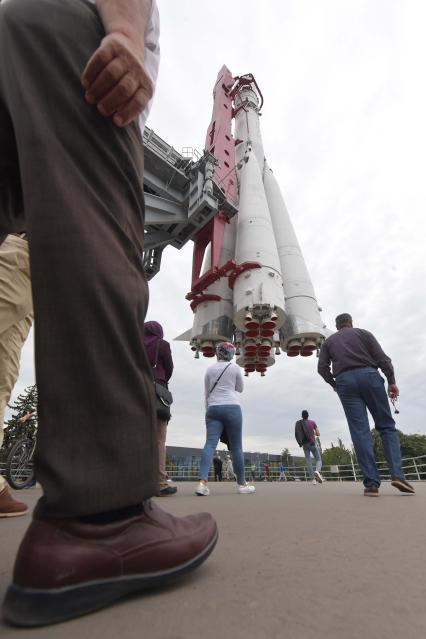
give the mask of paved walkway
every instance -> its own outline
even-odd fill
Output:
[[[363,498],[361,484],[330,482],[316,486],[299,482],[283,483],[256,483],[256,495],[237,495],[233,483],[211,484],[211,497],[195,497],[193,483],[180,483],[178,495],[160,500],[162,506],[175,514],[187,514],[203,509],[211,511],[217,519],[220,531],[218,546],[208,561],[196,572],[180,585],[131,599],[89,616],[62,624],[33,630],[16,630],[0,625],[0,636],[4,639],[26,638],[35,639],[215,639],[373,639],[418,639],[426,635],[426,483],[416,484],[417,496],[404,496],[387,484],[383,484],[380,498]],[[0,521],[0,594],[2,598],[10,578],[15,551],[28,523],[28,516]],[[32,506],[41,493],[38,487],[18,494]]]

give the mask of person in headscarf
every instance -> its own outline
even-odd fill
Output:
[[[173,371],[173,363],[170,345],[167,341],[163,339],[163,328],[157,321],[149,321],[144,323],[144,346],[153,371],[154,381],[167,387]],[[167,496],[177,493],[177,487],[170,485],[166,471],[166,437],[168,421],[170,420],[170,409],[166,407],[157,410],[157,429],[159,456],[159,483],[158,496]]]
[[[242,414],[240,404],[239,395],[243,390],[243,381],[240,368],[232,362],[235,352],[235,348],[231,342],[219,342],[216,347],[217,362],[209,367],[206,372],[204,382],[205,387],[206,419],[207,436],[200,464],[200,480],[195,493],[201,496],[209,495],[210,491],[207,485],[209,470],[215,450],[223,432],[225,431],[234,462],[237,479],[237,489],[240,494],[248,494],[256,492],[254,486],[246,484],[242,443]]]

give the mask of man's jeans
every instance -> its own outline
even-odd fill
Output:
[[[365,486],[380,486],[380,477],[375,460],[373,446],[367,414],[367,407],[371,414],[382,441],[384,453],[392,478],[404,479],[401,463],[400,440],[390,410],[388,398],[384,385],[384,380],[375,368],[367,367],[344,371],[336,377],[336,389],[343,406],[345,412],[356,454],[357,460],[363,474]]]
[[[308,475],[313,479],[314,477],[314,470],[313,472],[311,452],[316,461],[316,471],[320,472],[322,467],[322,462],[320,452],[315,443],[306,443],[308,444],[303,444],[303,448],[305,456]]]
[[[243,485],[245,481],[244,463],[242,445],[242,414],[240,405],[213,405],[208,408],[206,415],[206,423],[207,433],[206,442],[203,451],[200,466],[200,479],[207,481],[210,466],[221,435],[225,427],[227,433],[232,454],[233,461],[238,484]]]

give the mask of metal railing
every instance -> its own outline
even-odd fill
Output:
[[[362,476],[358,465],[354,459],[352,464],[324,465],[320,472],[326,481],[362,481]],[[407,480],[414,481],[426,481],[426,455],[414,457],[404,458],[402,466]],[[199,464],[183,465],[173,463],[166,466],[166,470],[170,478],[176,481],[197,481],[199,477]],[[247,480],[262,481],[280,481],[280,472],[277,463],[271,461],[269,475],[257,467],[253,477],[251,464],[246,464],[245,471]],[[304,466],[286,466],[285,476],[281,481],[311,481]],[[385,481],[391,478],[386,462],[380,461],[377,463],[381,479]],[[5,459],[0,464],[0,474],[4,475],[5,469]],[[209,480],[214,480],[214,472],[212,466],[209,472]],[[224,469],[221,475],[226,482],[226,474]],[[313,468],[315,464],[313,459]]]
[[[321,473],[325,480],[332,481],[362,481],[362,475],[357,463],[354,459],[350,464],[328,465],[322,465]],[[426,455],[415,457],[403,458],[402,463],[403,470],[407,480],[416,481],[426,480]],[[166,470],[170,478],[177,481],[196,481],[199,476],[199,464],[188,466],[176,464],[168,464]],[[278,464],[271,462],[269,474],[257,468],[253,475],[250,463],[245,465],[245,472],[247,480],[262,481],[280,481],[280,475]],[[305,466],[286,466],[285,476],[281,478],[282,481],[311,481]],[[378,461],[377,464],[381,479],[384,481],[392,479],[386,461]],[[209,473],[209,480],[214,480],[214,472],[211,466]],[[225,480],[225,473],[223,469],[221,477]],[[312,460],[314,469],[316,461]]]

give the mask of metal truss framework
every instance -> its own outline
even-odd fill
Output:
[[[152,130],[146,127],[143,136],[145,162],[144,171],[145,219],[145,243],[143,261],[148,280],[153,278],[160,269],[162,251],[168,244],[179,249],[196,236],[220,210],[229,218],[237,213],[236,203],[225,196],[213,179],[217,159],[207,151],[195,161],[180,154]]]

